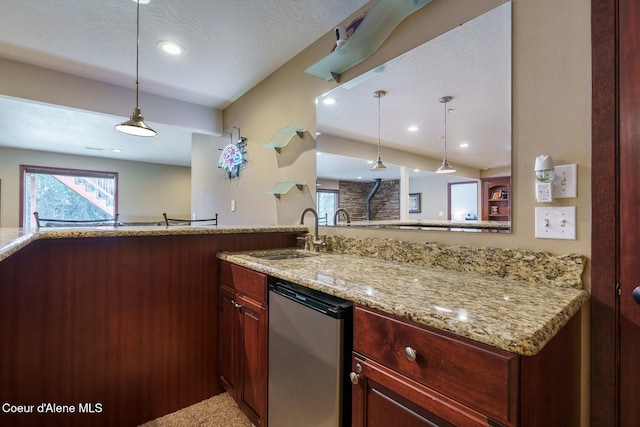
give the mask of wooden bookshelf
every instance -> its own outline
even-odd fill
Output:
[[[499,177],[485,178],[481,180],[482,184],[482,220],[501,221],[511,221],[511,202],[512,196],[510,186],[511,177],[507,176],[505,177]]]

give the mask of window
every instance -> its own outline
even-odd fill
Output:
[[[33,212],[37,211],[42,218],[70,220],[80,220],[113,218],[117,210],[117,173],[20,165],[21,191],[20,209],[22,226],[26,229],[30,229],[36,226]]]
[[[316,210],[318,214],[320,225],[334,225],[334,214],[338,207],[338,191],[332,190],[318,190],[316,194],[317,202]]]

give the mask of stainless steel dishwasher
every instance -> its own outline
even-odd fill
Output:
[[[353,308],[351,302],[307,288],[283,281],[278,281],[269,285],[269,338],[268,423],[269,427],[288,427],[302,425],[312,427],[345,427],[351,425],[351,384],[348,378],[352,347],[352,326]]]

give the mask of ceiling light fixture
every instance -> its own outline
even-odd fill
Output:
[[[139,27],[140,6],[141,0],[136,1],[137,5],[136,38],[136,103],[132,115],[130,116],[130,120],[126,121],[115,126],[118,131],[131,135],[149,137],[156,136],[157,133],[144,122],[144,119],[138,106],[138,102],[139,92],[138,88],[139,84],[138,74],[139,70]]]
[[[439,103],[444,103],[444,153],[442,165],[434,172],[444,174],[457,172],[453,167],[451,167],[447,159],[447,115],[449,111],[447,108],[447,103],[451,101],[454,98],[451,96],[444,96],[439,99]]]
[[[382,164],[380,153],[380,144],[381,146],[380,137],[380,124],[381,118],[380,120],[381,115],[380,110],[380,99],[386,95],[386,91],[378,90],[373,93],[373,96],[378,99],[378,129],[377,160],[376,164],[371,168],[371,171],[382,171],[387,169],[386,165]]]
[[[174,42],[166,41],[162,41],[158,43],[158,46],[165,52],[172,55],[178,55],[182,53],[183,49],[180,45]]]

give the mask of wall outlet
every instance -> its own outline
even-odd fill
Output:
[[[535,207],[535,238],[565,239],[576,240],[576,206],[568,207]]]

